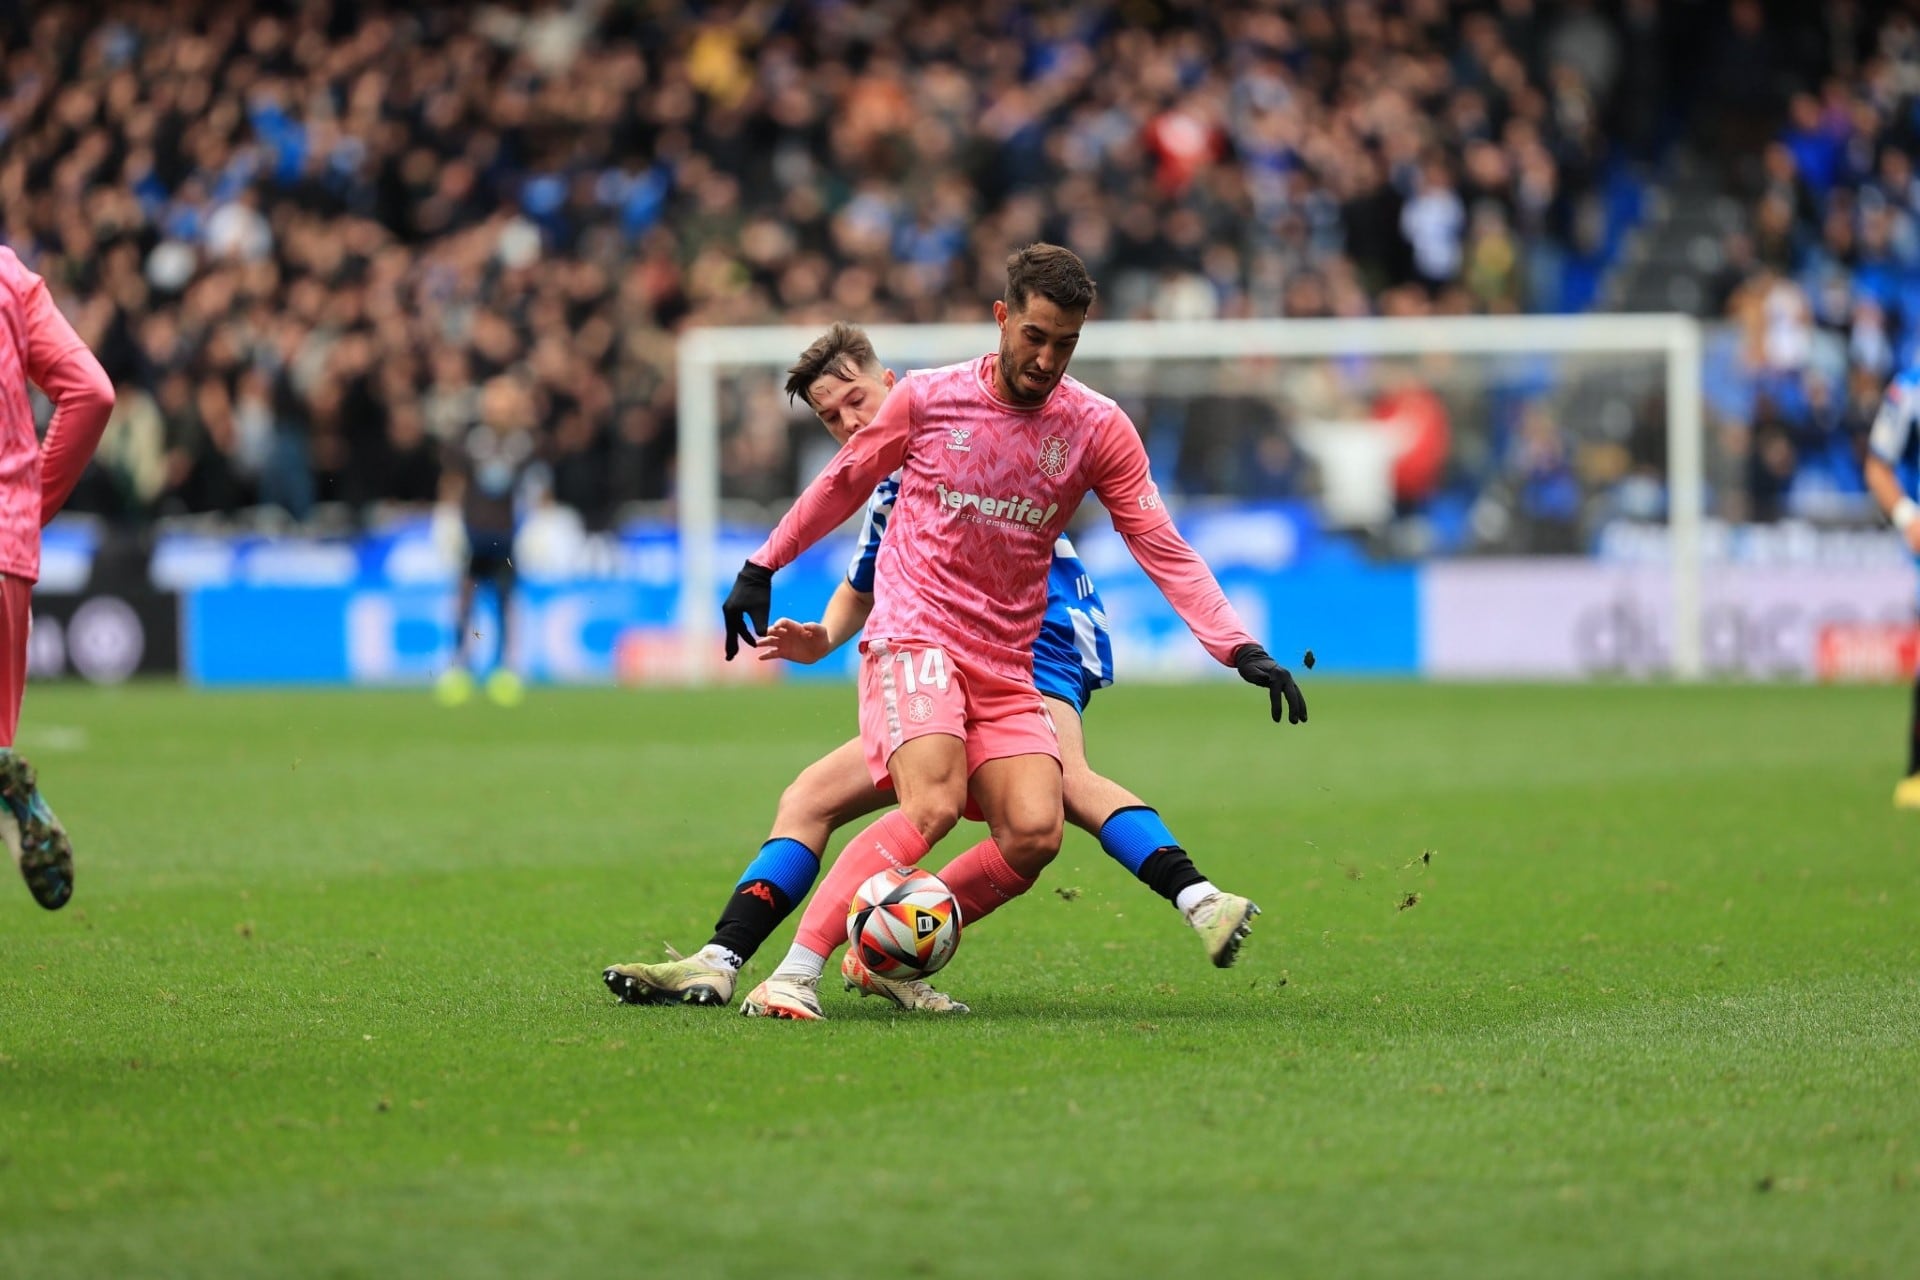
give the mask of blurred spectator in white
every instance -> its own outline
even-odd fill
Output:
[[[1430,288],[1437,289],[1456,280],[1461,268],[1465,210],[1445,161],[1435,158],[1422,165],[1417,188],[1404,207],[1401,217],[1401,229],[1412,247],[1413,262],[1419,276]]]

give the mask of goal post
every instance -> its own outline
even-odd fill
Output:
[[[1094,321],[1075,354],[1075,373],[1094,367],[1120,373],[1164,362],[1270,359],[1295,362],[1432,357],[1653,357],[1664,361],[1663,395],[1672,626],[1669,668],[1677,679],[1696,680],[1704,676],[1702,574],[1705,480],[1701,328],[1687,315],[1561,315],[1213,321]],[[677,515],[682,570],[678,616],[688,679],[699,683],[712,668],[702,656],[718,649],[720,627],[717,604],[733,566],[717,564],[722,507],[723,376],[739,370],[782,371],[820,334],[816,326],[691,328],[678,343],[678,460]],[[868,331],[882,360],[897,371],[957,362],[997,348],[995,325],[869,325]],[[1089,386],[1112,395],[1114,389],[1089,376]]]

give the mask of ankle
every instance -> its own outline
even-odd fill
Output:
[[[770,977],[800,982],[810,986],[816,986],[821,978],[827,957],[796,942]]]
[[[1205,901],[1219,892],[1215,886],[1206,880],[1201,880],[1184,887],[1176,893],[1174,906],[1190,919],[1195,909]]]
[[[694,958],[714,966],[736,972],[743,966],[744,960],[739,954],[722,945],[710,943],[700,949]]]

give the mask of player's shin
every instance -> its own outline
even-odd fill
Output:
[[[906,868],[916,866],[927,855],[929,844],[903,812],[896,810],[883,816],[855,837],[841,853],[802,916],[794,945],[825,958],[845,942],[848,905],[859,886],[873,875],[890,867]]]
[[[707,948],[724,952],[730,964],[737,969],[750,959],[811,889],[819,869],[819,855],[799,840],[777,837],[767,841],[743,873],[718,920]]]
[[[963,927],[970,927],[1003,905],[1031,889],[1037,880],[1022,875],[1010,866],[993,840],[988,839],[963,852],[940,872],[940,877],[954,894],[960,906]]]
[[[1104,851],[1155,892],[1184,912],[1217,890],[1197,868],[1155,810],[1142,806],[1117,809],[1102,825],[1097,835]]]

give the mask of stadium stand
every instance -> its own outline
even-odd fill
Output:
[[[1656,179],[1707,89],[1689,71],[1725,32],[1719,4],[1616,3],[1093,3],[1058,9],[1002,3],[585,4],[529,9],[313,1],[279,6],[163,2],[0,5],[6,57],[0,76],[0,236],[47,276],[122,390],[108,442],[74,505],[125,524],[197,512],[347,524],[432,499],[443,445],[470,420],[478,382],[514,368],[537,389],[554,494],[597,527],[673,491],[673,332],[690,323],[978,319],[1008,245],[1049,237],[1078,249],[1104,284],[1107,316],[1209,317],[1563,311],[1632,303],[1607,292]],[[1863,252],[1912,261],[1914,238],[1898,149],[1858,159],[1905,130],[1912,25],[1872,28],[1862,6],[1822,67],[1744,0],[1727,21],[1768,57],[1722,56],[1711,94],[1739,122],[1776,119],[1797,73],[1813,95],[1796,97],[1747,238],[1754,271],[1726,284],[1736,314],[1780,317],[1798,289],[1810,333],[1840,334],[1871,356],[1876,302],[1889,351],[1907,340],[1899,269],[1872,276]],[[791,494],[796,460],[781,432],[745,439],[728,457],[731,487],[747,496]],[[1843,376],[1767,402],[1796,432],[1801,404],[1852,405],[1855,386]],[[1884,287],[1835,312],[1821,274],[1835,263]],[[1858,215],[1861,251],[1833,251],[1844,215]]]

